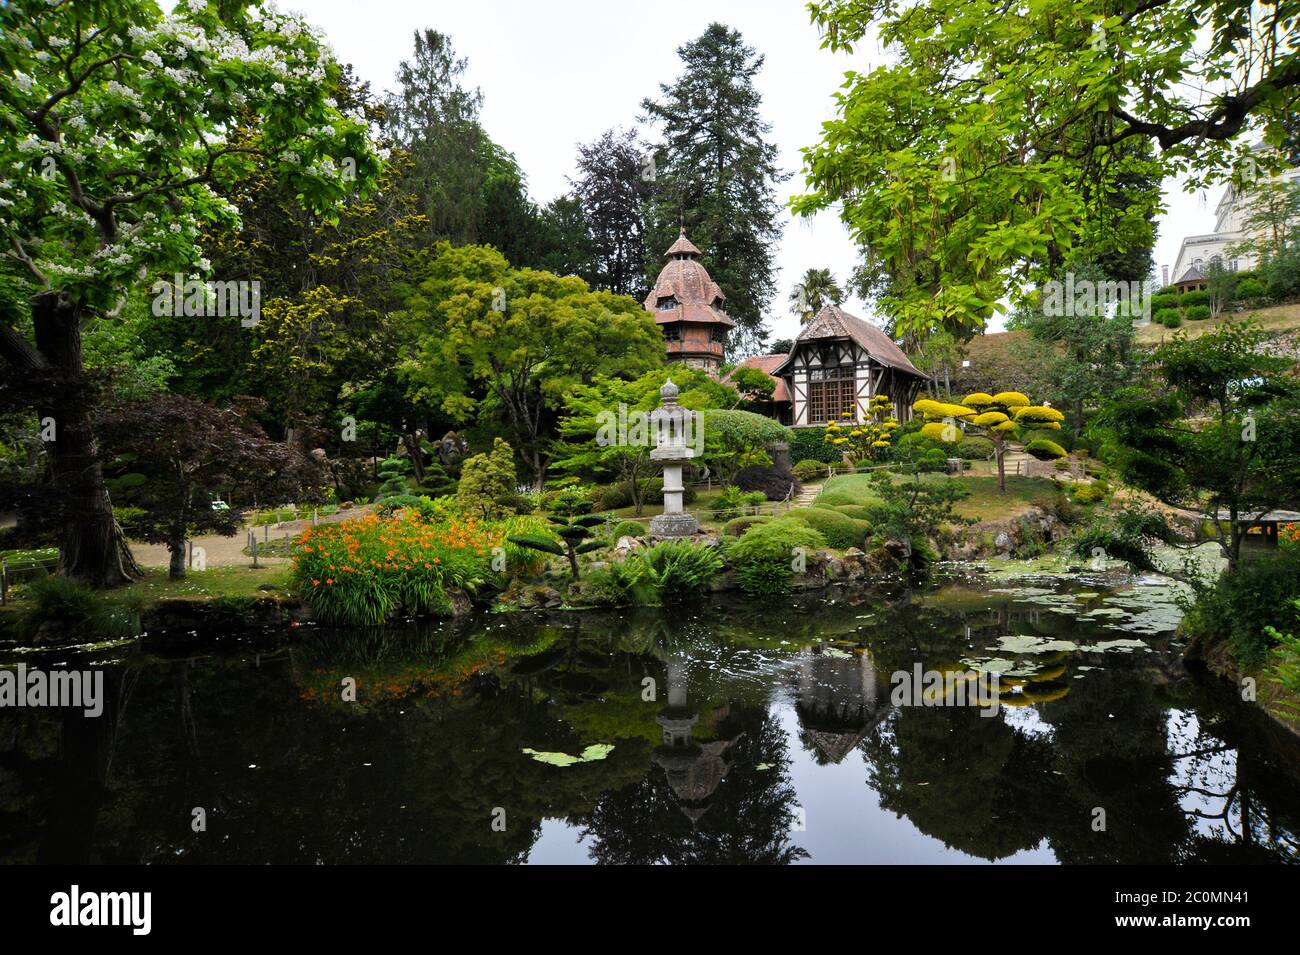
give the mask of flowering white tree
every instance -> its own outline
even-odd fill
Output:
[[[345,116],[328,94],[340,72],[327,45],[299,18],[278,12],[273,3],[234,4],[187,0],[165,15],[152,0],[111,0],[93,4],[64,0],[11,0],[0,8],[0,200],[0,253],[30,286],[31,332],[21,316],[0,315],[0,358],[11,373],[42,384],[38,407],[65,529],[60,546],[60,572],[104,587],[139,573],[113,516],[97,457],[80,350],[84,322],[112,319],[133,289],[138,291],[159,274],[199,277],[208,271],[196,240],[201,227],[239,227],[236,211],[211,186],[232,182],[258,168],[271,169],[308,210],[328,221],[340,202],[371,187],[382,161],[359,111]],[[219,280],[256,280],[257,276],[219,276]]]

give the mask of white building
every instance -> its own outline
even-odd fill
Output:
[[[1230,255],[1227,248],[1259,236],[1248,236],[1243,228],[1243,220],[1248,207],[1246,202],[1241,201],[1241,194],[1234,185],[1228,185],[1215,209],[1214,232],[1184,237],[1170,278],[1173,284],[1201,277],[1210,262],[1218,258],[1229,271],[1249,270],[1258,264],[1254,253],[1246,249],[1235,255]],[[1300,168],[1291,168],[1271,177],[1272,181],[1300,181]],[[1187,274],[1194,269],[1192,276]]]

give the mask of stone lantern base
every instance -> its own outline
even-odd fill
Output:
[[[678,513],[674,514],[663,514],[653,517],[650,523],[650,533],[652,537],[687,537],[693,535],[698,529],[698,522],[695,517],[687,513]]]

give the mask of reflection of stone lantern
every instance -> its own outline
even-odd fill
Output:
[[[682,470],[684,462],[694,457],[695,451],[686,445],[686,430],[694,424],[695,415],[677,404],[678,388],[669,379],[661,389],[661,405],[651,413],[650,418],[656,438],[656,446],[650,453],[651,459],[663,463],[664,499],[664,513],[653,518],[650,525],[651,536],[664,537],[684,537],[692,535],[699,528],[696,519],[683,511],[683,495]]]
[[[730,770],[728,752],[734,740],[717,740],[699,744],[691,737],[699,715],[689,707],[687,695],[687,657],[675,654],[667,660],[668,705],[663,708],[656,720],[663,730],[662,745],[656,748],[652,758],[662,769],[683,813],[695,823],[707,812],[710,799]]]

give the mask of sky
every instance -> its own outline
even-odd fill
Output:
[[[658,97],[660,84],[674,81],[682,66],[675,50],[717,20],[739,30],[747,43],[767,58],[757,84],[782,169],[794,175],[778,187],[781,202],[803,191],[802,149],[818,142],[821,123],[834,116],[834,93],[843,83],[845,70],[866,71],[886,58],[873,42],[849,54],[824,51],[802,0],[423,0],[281,0],[281,8],[302,13],[325,33],[340,61],[350,63],[376,93],[391,88],[399,61],[411,55],[414,31],[430,27],[449,35],[459,56],[468,59],[466,82],[483,93],[482,121],[491,138],[515,154],[528,179],[531,198],[543,204],[567,191],[579,143],[589,142],[611,127],[636,125],[643,97]],[[765,316],[773,338],[794,337],[799,324],[788,308],[788,292],[807,267],[830,268],[843,285],[858,259],[854,244],[833,211],[798,220],[786,211],[784,235],[776,252],[778,293]],[[1165,183],[1166,214],[1161,219],[1155,257],[1157,278],[1162,264],[1172,267],[1183,235],[1213,231],[1213,209],[1220,192],[1186,194],[1174,180]],[[851,299],[844,305],[850,312],[876,320],[862,302]],[[1000,319],[989,330],[1001,330]]]

